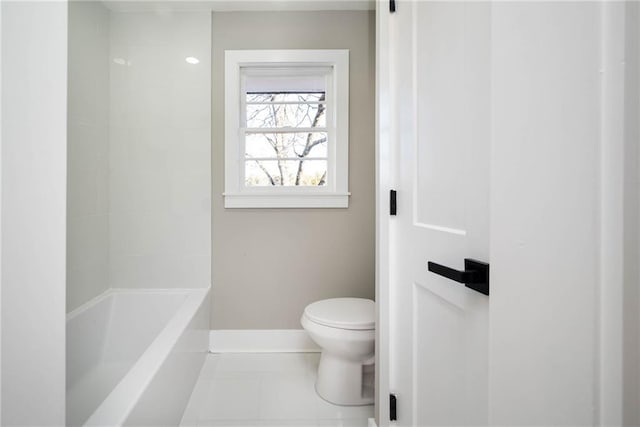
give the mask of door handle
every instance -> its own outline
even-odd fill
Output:
[[[471,259],[465,259],[465,270],[461,271],[439,264],[429,261],[428,266],[429,271],[460,283],[464,283],[466,287],[481,293],[485,295],[489,295],[489,264],[479,261]]]

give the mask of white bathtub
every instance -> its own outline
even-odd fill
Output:
[[[128,425],[170,426],[178,425],[204,360],[208,347],[209,289],[186,290],[110,290],[67,315],[67,425],[117,426]]]

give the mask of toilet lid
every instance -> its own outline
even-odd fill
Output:
[[[306,307],[304,313],[309,320],[326,326],[344,329],[363,330],[371,330],[375,329],[375,305],[372,300],[360,298],[335,298],[318,301],[311,304]]]

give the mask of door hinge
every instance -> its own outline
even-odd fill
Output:
[[[390,421],[396,421],[397,419],[397,399],[395,394],[390,394]]]
[[[390,215],[395,216],[397,213],[397,201],[396,190],[390,190]]]
[[[396,4],[395,0],[390,0],[389,3],[390,14],[396,12]]]

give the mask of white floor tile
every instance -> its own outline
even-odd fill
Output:
[[[261,394],[261,405],[260,418],[266,420],[299,419],[315,419],[316,397],[314,388],[308,379],[305,374],[288,374],[270,375],[263,376]]]
[[[221,354],[208,354],[200,374],[199,380],[212,380],[216,372],[220,358]]]
[[[281,372],[293,373],[298,372],[302,373],[306,372],[311,368],[305,353],[238,353],[236,354],[226,353],[218,355],[219,358],[214,376],[230,372],[264,372],[268,373]]]
[[[203,420],[197,424],[197,427],[239,427],[260,426],[260,420]]]
[[[317,427],[317,422],[312,419],[305,419],[301,420],[263,420],[261,426],[276,427],[281,427],[279,426],[286,427]]]
[[[260,378],[239,376],[235,378],[222,378],[210,382],[210,387],[200,413],[200,419],[207,420],[259,419],[260,403]]]
[[[368,427],[368,419],[333,419],[331,420],[318,420],[317,425],[319,427]]]
[[[315,391],[315,381],[320,354],[316,353],[272,353],[252,354],[246,353],[230,354],[209,354],[182,419],[181,426],[186,427],[220,426],[239,427],[243,426],[320,427],[332,426],[341,427],[366,427],[368,418],[373,416],[374,411],[373,406],[345,407],[332,404],[321,399]]]
[[[320,358],[320,353],[306,353],[305,357],[307,365],[307,374],[310,382],[315,384],[316,377],[318,369]]]
[[[316,402],[316,419],[340,419],[347,420],[362,419],[366,420],[370,417],[373,417],[374,411],[374,405],[358,406],[341,406],[330,403],[320,398],[318,398]]]

